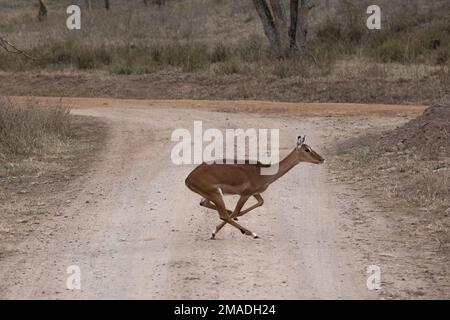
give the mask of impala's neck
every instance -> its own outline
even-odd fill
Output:
[[[267,176],[269,184],[273,183],[284,175],[299,163],[300,163],[300,161],[294,150],[288,155],[288,156],[281,161],[279,162],[279,166],[278,171],[275,175]]]

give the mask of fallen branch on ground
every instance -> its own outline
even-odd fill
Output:
[[[5,50],[10,53],[17,54],[21,54],[30,59],[35,59],[22,50],[19,49],[13,44],[7,40],[0,36],[0,47],[1,47]]]

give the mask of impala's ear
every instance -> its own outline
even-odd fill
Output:
[[[306,136],[302,137],[303,136],[298,136],[297,144],[297,148],[299,148],[304,144]]]

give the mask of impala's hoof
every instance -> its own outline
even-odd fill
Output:
[[[239,219],[235,217],[235,218],[232,219],[235,221],[239,221]]]
[[[253,233],[252,235],[253,239],[259,239],[259,236],[257,234]]]
[[[210,240],[215,240],[215,233],[212,233]]]

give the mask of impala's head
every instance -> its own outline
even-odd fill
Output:
[[[325,160],[317,153],[310,147],[306,144],[305,145],[305,140],[306,136],[300,137],[302,136],[299,136],[297,142],[297,143],[295,151],[299,159],[299,161],[312,163],[315,164],[322,164]]]

